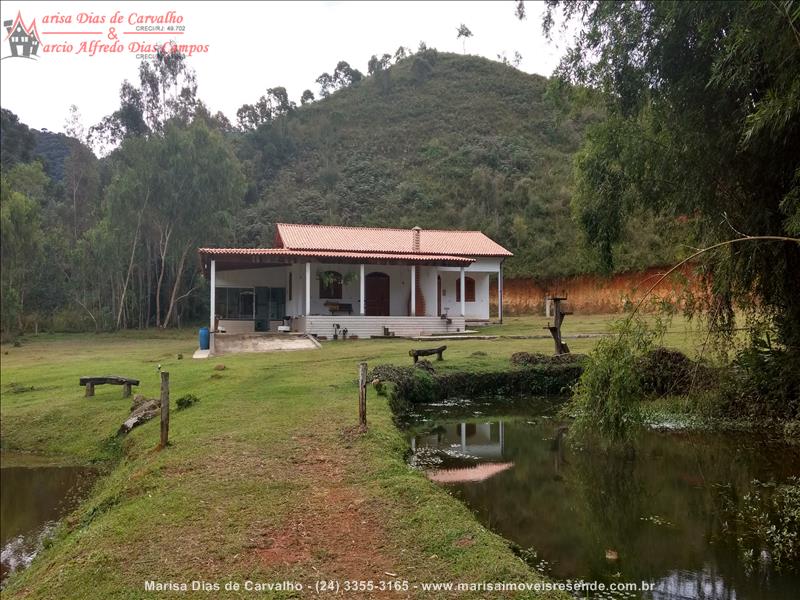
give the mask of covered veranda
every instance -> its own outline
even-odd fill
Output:
[[[350,337],[368,337],[386,335],[404,336],[464,332],[467,319],[489,319],[489,280],[495,275],[502,295],[502,262],[485,261],[463,256],[385,253],[299,251],[280,248],[256,249],[221,249],[205,248],[200,251],[203,268],[210,284],[210,328],[213,333],[248,333],[264,331],[291,331],[311,334],[321,338],[343,335]]]

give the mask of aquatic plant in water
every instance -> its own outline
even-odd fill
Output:
[[[739,507],[730,521],[726,521],[725,527],[728,532],[735,534],[742,560],[749,569],[753,570],[760,564],[779,572],[785,571],[794,572],[800,570],[800,478],[792,477],[784,483],[753,481],[754,489],[744,496]]]

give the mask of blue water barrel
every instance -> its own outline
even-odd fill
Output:
[[[199,329],[199,345],[201,350],[208,350],[210,347],[210,336],[208,327],[204,327]]]

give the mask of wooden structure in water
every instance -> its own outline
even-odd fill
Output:
[[[566,300],[566,296],[549,297],[553,304],[553,312],[554,324],[550,325],[550,321],[545,328],[549,330],[554,340],[555,346],[555,355],[570,353],[568,345],[562,341],[561,332],[561,326],[565,317],[573,312],[564,311],[561,303]]]

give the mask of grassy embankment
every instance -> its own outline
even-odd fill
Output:
[[[2,346],[2,448],[50,455],[55,462],[100,463],[107,471],[85,503],[67,519],[54,543],[4,589],[3,597],[60,598],[141,598],[144,581],[297,580],[306,583],[324,578],[429,581],[537,580],[538,576],[517,559],[502,539],[481,527],[464,506],[404,463],[405,440],[393,425],[386,400],[369,391],[369,432],[361,437],[347,430],[356,421],[357,362],[409,364],[408,349],[422,343],[403,340],[327,342],[321,351],[232,355],[204,361],[190,359],[196,341],[193,333],[130,332],[116,335],[41,336],[24,340],[22,347]],[[120,446],[111,440],[130,407],[117,386],[99,386],[95,398],[84,398],[77,377],[87,374],[118,373],[142,379],[139,393],[158,397],[157,364],[170,372],[172,401],[189,392],[202,399],[195,407],[172,413],[170,447],[158,453],[158,419],[133,431]],[[442,369],[487,369],[508,365],[508,357],[518,350],[550,352],[550,341],[507,339],[451,342]],[[539,333],[543,318],[513,318],[492,333]],[[608,318],[570,318],[564,333],[602,332]],[[674,326],[671,336],[684,350],[689,342],[682,324]],[[570,341],[574,352],[586,352],[597,340],[589,338]]]

